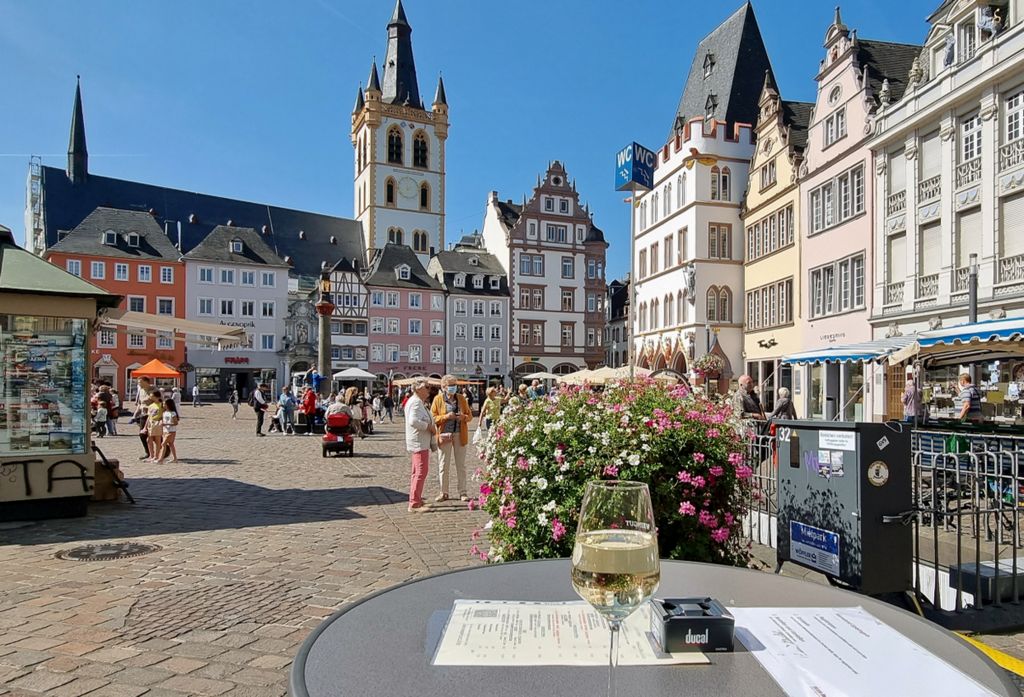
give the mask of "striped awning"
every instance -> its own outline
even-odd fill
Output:
[[[820,349],[791,354],[783,357],[782,363],[791,365],[800,364],[857,362],[869,362],[882,360],[912,343],[917,335],[911,335],[880,339],[859,343],[826,347]]]
[[[1024,318],[1012,318],[970,323],[924,332],[918,335],[915,341],[889,356],[889,364],[897,364],[912,359],[919,359],[934,365],[952,365],[991,361],[1024,356]]]

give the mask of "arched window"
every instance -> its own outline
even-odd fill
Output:
[[[670,294],[665,297],[664,318],[664,325],[667,327],[673,326],[674,322],[674,297]]]
[[[720,200],[725,201],[731,201],[731,173],[729,167],[723,167],[720,177],[720,182],[719,186],[720,192]]]
[[[357,172],[360,172],[363,168],[363,160],[362,155],[363,151],[362,146],[362,138],[360,138],[356,145],[357,168]]]
[[[388,163],[403,165],[403,139],[401,131],[398,126],[394,126],[389,129],[387,137],[388,157]]]
[[[428,182],[422,182],[420,186],[420,202],[419,200],[420,210],[429,211],[430,209],[430,188]]]
[[[385,202],[387,206],[396,206],[396,184],[394,178],[388,177],[385,182]]]
[[[682,289],[677,293],[676,318],[676,322],[681,325],[685,322],[685,318],[684,295]]]
[[[664,200],[664,215],[667,216],[671,213],[672,189],[672,184],[670,181],[666,186],[666,190]]]
[[[653,195],[651,211],[651,223],[653,224],[657,222],[659,218],[659,192],[655,192]]]
[[[711,168],[711,177],[710,181],[711,191],[710,196],[711,200],[720,200],[721,193],[720,186],[721,171],[717,165]]]
[[[730,290],[726,286],[718,292],[719,302],[719,307],[718,318],[720,322],[731,322],[732,312],[732,295]]]
[[[400,245],[404,244],[404,231],[400,228],[395,228],[393,227],[388,229],[388,242],[394,244]]]
[[[423,131],[417,131],[414,136],[413,149],[413,167],[428,168],[428,148],[427,137]]]
[[[647,228],[647,203],[645,200],[640,206],[640,230]]]
[[[368,146],[368,137],[364,135],[362,145],[362,159],[364,166],[368,164],[367,152]]]
[[[651,304],[650,319],[651,329],[656,329],[659,325],[658,326],[659,316],[659,307],[660,303],[658,299],[654,299]]]
[[[429,237],[426,231],[418,230],[413,231],[413,249],[417,252],[426,253],[428,250]]]
[[[718,293],[716,287],[712,286],[706,293],[706,317],[708,322],[718,322]]]
[[[646,304],[641,303],[639,306],[638,321],[639,327],[639,331],[642,332],[646,331]]]

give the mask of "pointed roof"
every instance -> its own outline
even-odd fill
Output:
[[[747,2],[698,44],[670,131],[670,137],[680,125],[691,119],[703,117],[709,102],[716,104],[714,119],[727,122],[729,128],[736,123],[755,124],[759,115],[758,102],[766,73],[774,80],[772,68],[751,4]],[[711,72],[705,76],[705,61],[711,56]]]
[[[267,244],[259,233],[254,228],[218,225],[196,246],[182,257],[187,260],[206,261],[235,264],[255,264],[288,268],[288,264]],[[231,243],[236,240],[242,242],[242,252],[234,252],[231,247]]]
[[[80,75],[77,80],[71,125],[68,154],[67,175],[74,183],[83,182],[88,175],[88,156],[80,82]]]
[[[394,104],[407,105],[422,110],[423,106],[419,93],[411,39],[412,30],[407,20],[401,0],[397,0],[393,15],[387,26],[388,34],[388,42],[384,65],[382,96],[383,101]]]
[[[443,288],[436,279],[429,275],[415,252],[409,246],[389,243],[375,255],[363,280],[364,284],[368,286],[377,286],[416,289],[430,289],[439,290]],[[410,279],[399,279],[395,271],[402,265],[408,266],[410,270]]]
[[[381,90],[377,67],[375,59],[374,59],[372,64],[370,73],[367,84],[367,91],[375,91],[379,92]]]
[[[439,74],[438,84],[437,86],[433,103],[435,105],[447,105],[446,95],[443,80],[443,79]]]
[[[353,110],[353,113],[356,114],[360,112],[363,108],[365,104],[362,87],[361,84],[357,91],[357,96]]]

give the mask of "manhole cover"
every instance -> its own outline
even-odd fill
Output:
[[[118,542],[95,545],[89,545],[58,551],[55,556],[60,559],[78,561],[107,561],[130,558],[144,555],[161,550],[159,545],[135,542]]]

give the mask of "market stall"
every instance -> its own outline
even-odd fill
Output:
[[[0,227],[0,425],[0,520],[29,519],[83,515],[93,490],[95,463],[91,445],[88,390],[90,334],[99,309],[115,307],[120,299],[18,247],[9,229]]]

